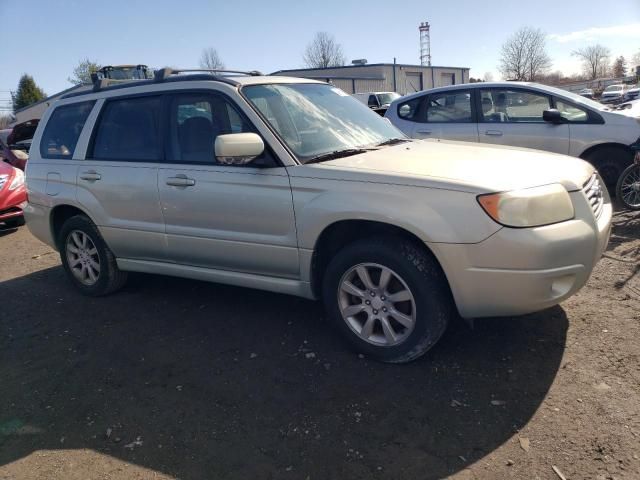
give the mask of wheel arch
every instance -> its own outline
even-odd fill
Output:
[[[88,213],[77,206],[66,204],[58,205],[52,209],[50,216],[50,228],[52,237],[59,250],[61,245],[58,245],[58,237],[61,229],[65,222],[70,218],[77,215],[84,215],[93,221]]]
[[[633,151],[630,146],[626,145],[622,143],[612,142],[605,143],[600,143],[589,147],[580,154],[578,157],[586,161],[588,157],[599,150],[607,148],[617,148],[622,149],[631,154]]]
[[[321,288],[324,274],[331,259],[342,247],[372,235],[381,235],[405,239],[417,245],[433,257],[442,270],[442,266],[435,255],[417,235],[404,228],[391,224],[374,220],[349,219],[335,221],[324,228],[318,237],[315,243],[312,256],[310,278],[312,292],[316,298],[321,298]],[[446,274],[442,271],[446,279]]]

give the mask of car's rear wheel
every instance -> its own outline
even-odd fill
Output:
[[[115,257],[104,241],[97,228],[89,218],[83,215],[78,215],[70,218],[63,224],[58,239],[58,244],[62,263],[68,275],[78,289],[85,295],[96,296],[104,295],[114,292],[123,286],[126,281],[127,274],[118,268]]]
[[[447,283],[441,268],[431,254],[423,247],[402,238],[387,238],[358,241],[344,248],[331,261],[324,275],[323,292],[325,307],[332,321],[357,351],[386,362],[401,363],[413,360],[427,352],[440,338],[446,329],[451,313],[451,301]]]

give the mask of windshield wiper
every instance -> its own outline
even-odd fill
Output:
[[[375,145],[378,147],[392,145],[411,141],[407,138],[392,138]]]
[[[368,152],[373,149],[359,148],[350,148],[348,149],[338,150],[324,154],[319,155],[308,160],[303,163],[305,164],[317,163],[329,160],[345,157]]]

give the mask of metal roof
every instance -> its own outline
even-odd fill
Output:
[[[76,90],[81,87],[86,87],[89,85],[83,84],[78,84],[69,88],[57,93],[37,102],[31,104],[15,111],[14,113],[18,113],[26,110],[35,106],[52,100],[56,98]]]
[[[466,67],[436,66],[437,65],[428,66],[408,64],[392,63],[372,63],[374,64],[354,65],[350,65],[320,68],[310,68],[288,69],[278,70],[270,75],[277,75],[284,72],[290,73],[295,72],[303,72],[316,71],[340,69],[363,68],[371,67],[390,66],[414,68],[431,69],[441,69],[464,70],[470,70],[470,68]]]

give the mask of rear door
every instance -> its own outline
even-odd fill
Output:
[[[556,124],[545,122],[543,118],[543,112],[552,108],[550,96],[538,91],[522,88],[500,88],[480,89],[478,111],[479,122],[478,126],[480,142],[485,143],[531,148],[564,154],[568,154],[570,145],[569,128],[567,124]]]
[[[221,134],[257,131],[224,94],[207,91],[177,93],[168,98],[167,163],[159,170],[158,185],[167,234],[169,260],[186,265],[289,278],[299,278],[297,241],[289,177],[285,168],[277,164],[268,149],[263,156],[246,166],[218,164],[214,155],[215,138]]]
[[[400,119],[400,129],[413,138],[422,139],[432,138],[474,142],[478,142],[478,134],[477,125],[474,119],[472,90],[453,89],[449,91],[439,92],[419,97],[398,105],[397,115]]]
[[[157,185],[158,164],[163,158],[161,95],[117,97],[106,100],[96,122],[85,160],[80,163],[77,170],[77,200],[85,208],[99,228],[108,245],[117,257],[144,260],[165,260],[165,243],[164,224],[160,209]]]

